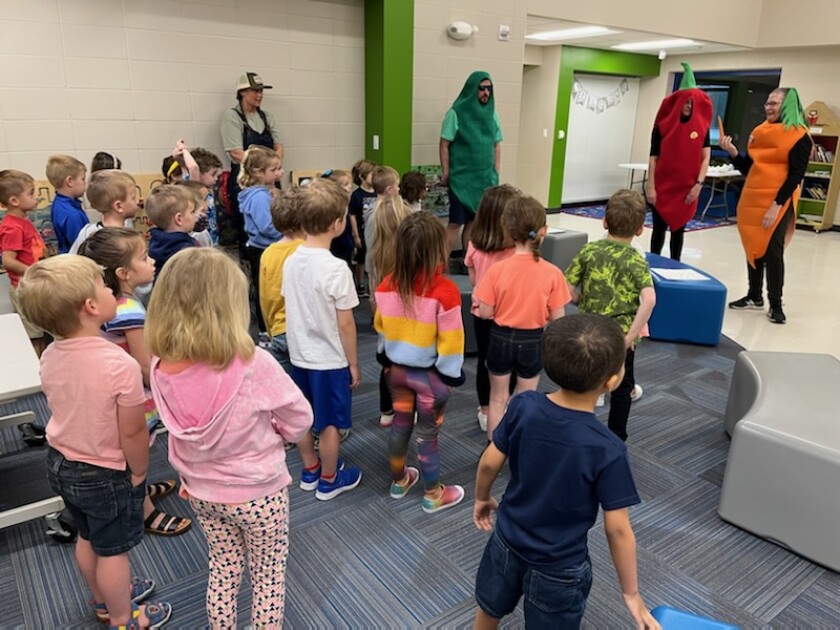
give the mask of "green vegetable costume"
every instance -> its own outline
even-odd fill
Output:
[[[449,185],[451,190],[462,204],[474,214],[485,189],[498,185],[499,177],[495,167],[495,145],[498,141],[498,121],[495,112],[493,92],[486,104],[480,103],[477,97],[478,87],[481,81],[490,80],[490,75],[483,71],[475,71],[468,78],[451,108],[457,116],[457,132],[454,138],[443,137],[451,142],[449,149],[450,168]]]

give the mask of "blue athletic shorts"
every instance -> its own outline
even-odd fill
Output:
[[[344,368],[329,370],[313,370],[292,366],[292,378],[312,406],[314,415],[313,431],[320,433],[327,426],[333,426],[339,429],[348,429],[352,427],[351,416],[351,404],[350,375],[349,368]]]
[[[475,217],[475,214],[462,204],[455,194],[449,189],[449,202],[450,206],[449,211],[449,224],[465,225],[473,221]]]

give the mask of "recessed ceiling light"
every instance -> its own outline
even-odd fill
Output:
[[[610,48],[627,51],[658,50],[673,48],[694,47],[702,47],[703,44],[690,39],[670,39],[664,40],[625,43],[624,44],[614,45]]]
[[[622,32],[604,27],[598,26],[584,26],[579,27],[535,33],[527,35],[526,39],[545,41],[555,41],[584,38],[589,37],[618,33]]]

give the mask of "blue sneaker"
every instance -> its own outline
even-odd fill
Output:
[[[302,490],[307,491],[316,490],[321,474],[320,459],[319,462],[319,467],[313,471],[309,471],[303,468],[301,472],[301,480],[299,485]],[[340,457],[337,462],[337,470],[343,470],[345,466],[343,461]]]
[[[361,480],[362,474],[359,468],[353,467],[338,470],[335,478],[331,483],[322,478],[318,481],[316,493],[316,499],[324,501],[330,500],[338,496],[344,492],[351,490],[357,487]]]

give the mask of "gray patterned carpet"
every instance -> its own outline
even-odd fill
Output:
[[[840,577],[787,551],[722,522],[715,514],[728,446],[721,422],[737,345],[725,338],[717,348],[647,342],[637,352],[636,375],[646,392],[631,412],[629,445],[633,470],[644,503],[630,511],[638,540],[641,589],[648,604],[674,606],[750,628],[837,627],[840,622]],[[359,489],[325,504],[296,488],[292,490],[291,552],[287,575],[287,628],[470,628],[474,616],[473,578],[487,537],[472,526],[470,501],[434,516],[423,514],[417,489],[400,503],[387,497],[386,431],[378,428],[378,368],[372,359],[374,339],[369,318],[359,315],[359,335],[365,382],[354,396],[354,430],[341,451],[347,461],[361,466],[365,475]],[[72,545],[60,545],[44,538],[43,521],[34,521],[0,531],[0,628],[93,628],[97,625],[87,603],[88,595],[74,564]],[[158,597],[170,600],[176,610],[167,628],[205,627],[204,596],[207,572],[206,545],[200,529],[196,527],[174,540],[149,536],[131,553],[134,573],[156,579]],[[464,484],[469,499],[473,493],[475,464],[485,441],[476,424],[474,385],[472,379],[451,399],[441,438],[443,481]],[[622,604],[600,520],[589,536],[595,576],[585,619],[586,628],[628,628],[631,621]],[[0,510],[8,507],[14,496],[37,497],[43,474],[43,449],[26,449],[19,442],[15,429],[0,431]],[[153,447],[153,480],[169,477],[165,438]],[[38,397],[1,408],[0,412],[34,405],[42,422],[47,418],[43,399]],[[246,586],[240,594],[239,626],[248,624],[250,593]],[[190,509],[174,495],[161,502],[171,512],[185,515]],[[503,624],[510,628],[524,627],[521,609]],[[294,450],[288,458],[293,475],[299,475],[300,461]],[[494,488],[500,497],[506,479],[501,479]],[[476,359],[467,359],[471,378]]]

